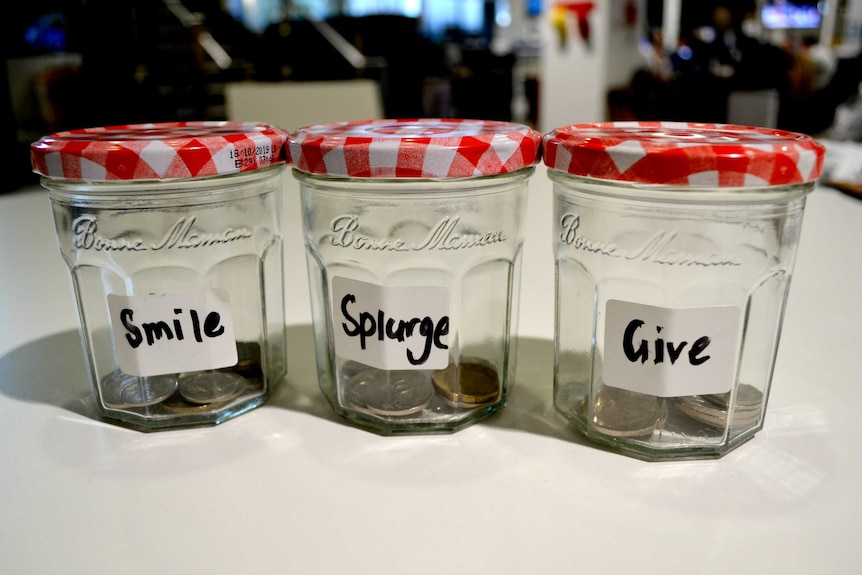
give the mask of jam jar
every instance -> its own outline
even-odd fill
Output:
[[[301,128],[289,136],[294,176],[300,181],[319,384],[335,413],[361,427],[382,434],[453,432],[503,408],[515,371],[515,339],[527,182],[539,159],[541,135],[530,127],[510,122],[428,118],[325,124]]]
[[[559,127],[544,136],[544,161],[553,184],[554,253],[556,270],[554,405],[590,441],[647,460],[719,457],[750,439],[762,428],[806,199],[822,169],[825,148],[807,135],[747,126],[661,122],[618,122]]]
[[[286,132],[269,124],[228,122],[183,122],[102,127],[67,131],[46,136],[31,145],[32,166],[49,193],[61,256],[68,266],[79,313],[82,345],[99,415],[107,421],[146,431],[220,423],[261,405],[286,372],[283,281],[282,188],[287,166]]]

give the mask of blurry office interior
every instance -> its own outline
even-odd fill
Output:
[[[287,84],[370,79],[379,89],[382,117],[443,117],[514,120],[544,131],[562,124],[623,119],[737,122],[792,130],[840,140],[862,141],[862,0],[77,0],[32,0],[3,15],[3,65],[4,151],[8,172],[2,193],[36,181],[29,169],[28,145],[44,134],[67,129],[145,122],[229,119],[225,87],[237,83]]]

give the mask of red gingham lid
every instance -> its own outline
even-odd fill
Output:
[[[290,149],[296,169],[312,174],[336,177],[369,178],[463,178],[493,175],[512,172],[538,163],[541,140],[541,133],[523,125],[509,122],[453,119],[392,119],[324,124],[302,128],[290,135]]]
[[[825,148],[808,135],[773,129],[734,125],[670,122],[607,122],[560,127],[545,135],[543,141],[543,161],[550,169],[579,176],[610,180],[691,187],[752,187],[775,186],[814,182],[822,172]]]
[[[282,162],[289,162],[286,144],[287,132],[269,124],[237,122],[208,121],[143,124],[90,128],[61,132],[46,136],[31,145],[31,159],[34,172],[51,178],[94,181],[195,178],[243,172]]]

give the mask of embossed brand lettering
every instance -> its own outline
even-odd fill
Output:
[[[738,259],[717,253],[707,254],[700,254],[675,250],[672,245],[679,233],[671,230],[659,230],[642,245],[630,250],[623,249],[612,243],[605,243],[587,238],[579,234],[580,218],[577,214],[566,213],[560,220],[561,229],[560,236],[560,242],[586,252],[634,261],[650,262],[669,265],[690,266],[737,266],[741,265]]]
[[[98,234],[98,228],[97,217],[90,215],[84,215],[75,219],[72,224],[73,233],[75,238],[73,244],[76,248],[83,249],[93,249],[99,251],[143,251],[147,249],[140,238],[110,238],[104,237]]]
[[[360,250],[395,251],[450,250],[464,249],[489,245],[504,242],[508,239],[502,231],[469,234],[465,233],[457,233],[456,229],[460,220],[460,216],[445,217],[438,222],[420,242],[409,242],[401,238],[378,238],[361,234],[358,215],[344,215],[334,219],[331,226],[332,233],[331,240],[332,245],[339,247],[350,247]]]
[[[98,234],[98,218],[93,215],[81,215],[72,222],[74,238],[73,244],[76,248],[103,251],[141,251],[180,248],[197,248],[232,242],[252,237],[252,231],[247,228],[230,228],[217,232],[205,233],[195,228],[196,216],[182,217],[169,227],[166,233],[157,241],[147,245],[142,238],[119,236],[111,238]]]
[[[193,227],[197,218],[193,216],[188,218],[181,218],[170,228],[161,241],[154,244],[151,249],[156,250],[167,248],[192,248],[231,242],[249,237],[253,234],[246,228],[234,229],[230,228],[221,232],[213,233],[203,233],[198,231]]]

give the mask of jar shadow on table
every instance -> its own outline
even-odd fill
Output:
[[[0,357],[0,393],[17,400],[53,405],[93,420],[101,420],[88,380],[78,331],[68,330],[29,342]],[[518,359],[516,377],[505,408],[475,425],[511,429],[578,443],[583,442],[552,407],[553,341],[532,338],[519,338],[517,342]],[[346,426],[353,425],[334,414],[318,386],[312,326],[308,325],[286,326],[288,350],[288,373],[285,380],[278,383],[266,407],[300,412]]]
[[[15,399],[30,402],[54,405],[93,419],[99,419],[89,383],[81,347],[81,341],[78,331],[70,330],[57,333],[25,344],[0,357],[0,393]]]

